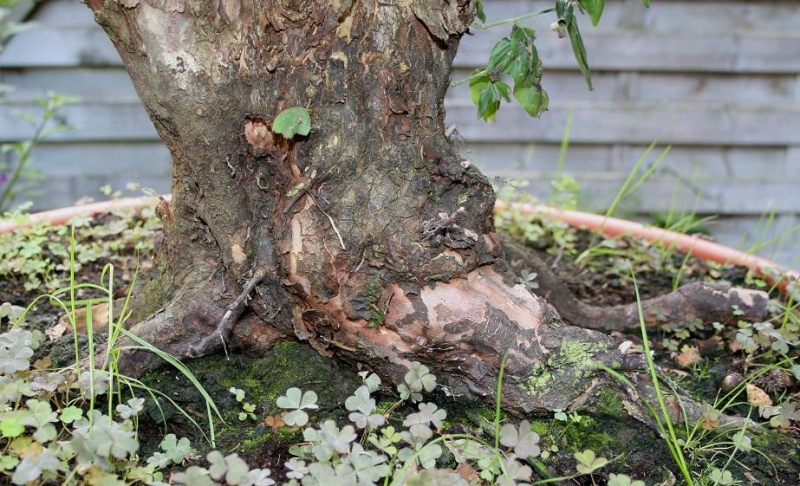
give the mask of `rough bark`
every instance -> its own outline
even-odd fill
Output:
[[[196,2],[177,0],[89,0],[89,5],[119,51],[150,117],[173,155],[172,207],[163,207],[166,269],[176,288],[164,310],[134,327],[133,331],[181,358],[216,352],[224,344],[263,354],[282,339],[304,339],[320,352],[367,364],[388,379],[400,382],[411,361],[425,361],[455,394],[493,396],[502,356],[509,354],[503,397],[506,408],[522,412],[578,407],[606,378],[596,363],[617,369],[640,369],[643,360],[603,333],[563,325],[554,309],[514,281],[503,260],[492,217],[494,195],[485,177],[458,157],[445,135],[443,101],[457,44],[475,15],[471,0],[439,2],[357,2],[353,0],[220,1]],[[304,106],[312,112],[312,134],[289,141],[271,131],[270,123],[283,109]],[[137,372],[152,365],[152,356],[137,353],[123,360],[128,371]]]

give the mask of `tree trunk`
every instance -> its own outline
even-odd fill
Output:
[[[224,344],[262,354],[282,339],[305,339],[319,352],[365,363],[387,378],[399,383],[412,361],[425,362],[455,393],[493,397],[503,355],[509,354],[502,398],[507,408],[521,412],[573,408],[584,402],[593,388],[607,379],[596,363],[618,369],[640,368],[642,359],[604,334],[562,324],[556,312],[515,280],[507,270],[492,222],[493,192],[485,177],[458,157],[445,134],[443,101],[457,44],[474,17],[475,4],[469,0],[441,2],[356,2],[352,0],[296,0],[257,2],[193,2],[178,0],[89,0],[89,4],[118,49],[143,102],[173,158],[172,205],[164,208],[166,272],[175,284],[164,310],[133,327],[135,333],[181,358],[217,352]],[[271,131],[271,122],[284,108],[303,106],[312,112],[312,133],[289,140]],[[133,374],[153,365],[152,355],[134,354],[123,361]]]

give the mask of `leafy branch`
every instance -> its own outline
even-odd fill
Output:
[[[477,70],[470,76],[456,84],[469,82],[471,100],[477,106],[478,116],[487,121],[493,120],[502,100],[510,102],[512,94],[529,116],[537,117],[548,108],[549,100],[547,93],[541,88],[542,66],[534,43],[535,37],[534,29],[521,25],[520,22],[538,16],[556,12],[557,20],[551,25],[560,38],[569,37],[575,59],[589,90],[593,90],[587,53],[579,29],[575,13],[575,5],[582,12],[586,12],[594,26],[598,25],[604,9],[605,0],[556,0],[554,7],[532,12],[512,18],[487,23],[482,0],[478,0],[476,4],[478,23],[474,23],[471,28],[483,30],[503,25],[512,25],[510,36],[502,38],[494,45],[485,68]],[[513,81],[513,90],[506,80],[509,75]],[[649,7],[649,0],[641,0],[645,6]]]

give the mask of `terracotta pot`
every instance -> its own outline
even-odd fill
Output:
[[[776,263],[702,238],[696,235],[687,235],[645,225],[635,222],[588,213],[558,209],[547,206],[516,203],[509,204],[498,201],[495,207],[495,212],[512,209],[528,214],[545,214],[574,226],[592,231],[598,231],[608,237],[628,235],[665,247],[692,254],[700,258],[722,264],[733,264],[748,268],[771,285],[775,285],[785,293],[794,293],[800,284],[800,272],[787,269]],[[100,202],[32,214],[22,223],[0,220],[0,232],[8,232],[21,227],[26,227],[46,220],[52,224],[66,224],[73,216],[102,214],[114,209],[135,209],[156,204],[158,198],[150,197],[138,197]],[[160,196],[169,202],[170,195]]]

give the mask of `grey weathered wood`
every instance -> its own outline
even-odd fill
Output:
[[[158,137],[153,126],[141,105],[137,103],[93,104],[83,102],[64,107],[59,114],[61,118],[74,127],[73,130],[53,134],[49,139],[55,141],[89,142],[96,141],[157,141]],[[0,142],[25,139],[32,135],[33,127],[15,115],[14,111],[24,111],[30,113],[42,113],[40,109],[31,104],[12,104],[10,105],[0,105]]]
[[[536,174],[548,174],[552,178],[559,170],[560,144],[532,142],[522,143],[489,143],[483,144],[466,142],[459,146],[459,151],[464,158],[468,160],[490,177],[502,171],[518,171],[530,173],[526,178],[535,177]],[[568,147],[562,169],[569,174],[606,172],[614,170],[614,159],[618,152],[608,145],[579,145],[573,144]]]
[[[121,62],[118,54],[105,33],[97,25],[75,26],[68,27],[45,25],[20,33],[9,40],[5,50],[0,53],[0,68],[29,67],[97,67],[120,66]]]
[[[678,99],[682,102],[723,104],[731,106],[749,105],[790,106],[794,103],[794,98],[797,81],[795,74],[745,74],[741,75],[694,73],[637,73],[632,95],[633,100],[644,102],[660,102],[671,103]]]
[[[722,146],[674,146],[660,165],[662,173],[679,175],[689,180],[699,177],[706,178],[761,180],[800,180],[800,168],[788,160],[786,147]],[[642,146],[624,146],[620,152],[622,164],[614,166],[614,170],[624,173],[629,173],[643,155],[646,147]],[[647,159],[647,163],[654,163],[662,147],[657,147]]]
[[[756,72],[779,73],[795,73],[800,70],[800,35],[793,33],[712,33],[688,33],[681,35],[669,33],[622,31],[596,31],[581,32],[587,48],[589,65],[593,70],[684,71],[748,73]],[[508,31],[491,30],[479,32],[463,42],[455,61],[457,66],[464,68],[476,68],[486,61],[495,42],[506,35]],[[538,51],[544,65],[551,69],[575,69],[575,63],[569,40],[543,34],[537,41]]]
[[[703,1],[691,0],[662,0],[652,3],[649,9],[644,8],[639,1],[607,1],[600,25],[595,29],[606,30],[624,28],[661,32],[689,32],[698,31],[715,32],[746,31],[791,31],[796,29],[800,6],[796,0],[769,0],[765,1],[741,0],[707,0]],[[493,0],[484,2],[488,22],[519,16],[531,12],[553,7],[554,2],[550,0]],[[527,22],[539,30],[543,36],[555,15],[551,13]],[[579,17],[582,29],[587,30],[591,28],[587,18]]]
[[[117,103],[121,102],[138,103],[139,99],[134,89],[130,78],[125,70],[121,68],[107,69],[77,68],[66,68],[50,69],[46,68],[0,71],[0,82],[13,86],[14,90],[8,93],[6,98],[13,101],[25,101],[43,97],[49,92],[56,91],[61,94],[79,97],[85,101],[90,101],[94,103]]]
[[[791,213],[797,210],[796,181],[777,180],[761,181],[716,179],[695,181],[696,188],[687,186],[670,178],[657,178],[646,182],[623,203],[621,210],[628,213],[646,213],[673,210],[703,214],[759,214],[769,207],[780,214]],[[571,174],[581,187],[581,208],[604,210],[617,195],[625,179],[625,175],[615,174]],[[552,191],[551,179],[529,171],[503,170],[495,174],[502,179],[522,179],[533,176],[524,190],[546,201]]]
[[[778,215],[770,222],[768,213],[761,216],[742,216],[717,218],[709,227],[718,241],[751,253],[759,255],[795,269],[800,268],[800,254],[797,243],[800,238],[800,216],[790,214]]]
[[[488,124],[475,123],[476,107],[465,102],[454,102],[447,106],[447,123],[456,123],[465,139],[478,142],[516,142],[530,140],[554,142],[561,140],[570,110],[572,114],[571,139],[585,143],[646,143],[654,141],[673,144],[764,145],[800,144],[800,131],[796,128],[800,115],[800,107],[782,108],[763,108],[711,106],[653,104],[649,105],[604,104],[600,103],[573,103],[567,106],[562,102],[552,103],[550,111],[539,119],[531,119],[518,105],[504,105],[497,115],[497,122]]]
[[[38,146],[33,153],[35,158],[35,165],[50,176],[64,178],[79,176],[81,172],[99,176],[129,178],[130,183],[135,178],[152,178],[156,177],[169,178],[171,171],[171,157],[165,146],[159,142],[131,144],[97,143],[87,144],[45,143]]]
[[[657,173],[676,180],[685,179],[690,181],[697,178],[788,180],[800,180],[800,159],[792,160],[785,147],[763,147],[677,146],[672,148],[659,166]],[[535,142],[521,143],[475,143],[465,142],[460,147],[460,153],[486,173],[491,175],[503,170],[528,171],[531,177],[541,176],[549,180],[553,178],[559,170],[558,161],[561,148],[560,144]],[[561,170],[570,174],[584,174],[588,177],[598,174],[616,173],[615,177],[624,179],[645,155],[647,145],[590,145],[578,144],[573,141],[568,145]],[[664,148],[661,144],[649,153],[643,166],[654,164]]]
[[[93,22],[93,15],[88,7],[82,2],[74,0],[49,0],[42,3],[36,11],[35,16],[36,24],[41,25],[76,26],[85,26]]]

